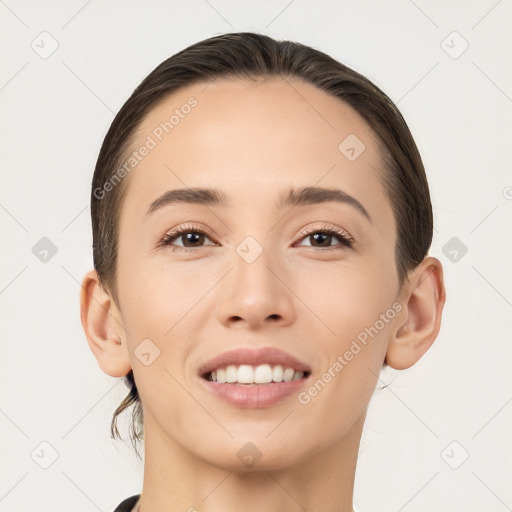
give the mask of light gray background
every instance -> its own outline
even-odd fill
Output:
[[[0,511],[112,511],[119,501],[141,491],[142,469],[129,447],[109,439],[110,416],[127,391],[122,381],[103,374],[89,348],[79,321],[80,280],[92,264],[89,194],[93,168],[103,138],[114,115],[141,79],[161,61],[195,41],[226,31],[253,30],[306,43],[328,53],[372,79],[398,104],[416,139],[428,173],[435,212],[435,236],[431,253],[444,262],[448,295],[441,335],[422,360],[410,369],[381,376],[391,385],[373,396],[362,442],[356,478],[355,505],[360,512],[500,512],[512,509],[511,376],[511,259],[512,205],[511,144],[512,80],[511,1],[308,1],[302,0],[239,2],[232,0],[154,1],[28,1],[0,0],[0,46],[1,162],[0,216],[2,245],[0,265],[1,350],[0,365]],[[55,243],[58,252],[43,262],[32,251],[43,236]]]

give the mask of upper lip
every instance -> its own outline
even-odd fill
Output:
[[[280,349],[273,347],[268,347],[260,349],[251,349],[247,348],[237,349],[225,352],[211,359],[199,367],[199,375],[203,376],[208,373],[219,368],[223,368],[229,365],[238,365],[245,364],[257,366],[261,364],[280,365],[286,367],[290,367],[296,370],[310,373],[311,370],[309,366],[292,355]]]

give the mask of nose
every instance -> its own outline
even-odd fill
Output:
[[[292,291],[292,270],[285,268],[284,264],[278,263],[276,258],[271,258],[267,250],[263,250],[255,260],[245,259],[236,252],[233,258],[231,270],[225,278],[218,290],[219,307],[218,312],[221,323],[227,327],[236,327],[257,330],[261,329],[268,325],[285,326],[290,324],[295,320],[294,295]]]

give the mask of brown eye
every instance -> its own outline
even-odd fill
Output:
[[[200,246],[202,241],[204,243],[205,234],[200,233],[196,232],[187,231],[186,233],[174,235],[172,236],[168,236],[164,238],[164,244],[168,245],[175,240],[182,239],[184,247],[191,247]]]
[[[306,240],[308,239],[312,242],[310,246],[322,249],[332,249],[339,248],[340,244],[343,247],[352,247],[353,239],[350,235],[343,230],[336,228],[324,228],[320,229],[316,228],[305,232],[303,235],[302,240]],[[341,243],[332,245],[331,243],[333,239],[338,239]]]
[[[185,226],[175,230],[165,235],[160,242],[159,246],[171,246],[173,251],[192,251],[197,248],[204,247],[206,239],[211,240],[208,233],[204,230],[193,226]],[[181,244],[176,244],[175,241],[181,241]],[[207,245],[215,245],[215,243]]]

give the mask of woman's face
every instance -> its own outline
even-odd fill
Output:
[[[393,213],[381,180],[382,166],[375,138],[367,123],[347,105],[306,83],[275,80],[258,83],[224,80],[209,84],[197,84],[173,94],[157,105],[140,125],[132,150],[138,163],[127,177],[127,193],[121,211],[117,277],[121,318],[125,328],[132,367],[144,409],[146,438],[162,447],[172,445],[216,466],[240,470],[251,467],[246,461],[258,459],[257,468],[279,468],[301,463],[322,450],[331,449],[364,420],[366,408],[375,387],[389,341],[402,320],[395,256],[396,233]],[[216,189],[224,202],[204,201],[210,195],[202,193],[194,202],[157,202],[148,214],[149,206],[170,190]],[[287,367],[308,371],[290,382],[252,384],[212,382],[206,370],[214,369],[220,381],[226,367],[229,380],[252,380],[254,368],[257,378],[278,380]],[[298,191],[308,186],[341,191],[338,195],[302,194]],[[214,358],[233,351],[232,357],[207,364]],[[166,246],[160,242],[168,234]]]

